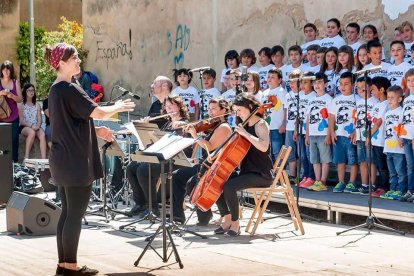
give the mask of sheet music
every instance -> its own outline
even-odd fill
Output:
[[[127,123],[122,126],[124,127],[128,130],[136,137],[138,142],[138,146],[139,150],[143,151],[145,148],[145,147],[142,141],[139,136],[137,131],[133,123],[131,122]]]
[[[185,138],[177,135],[171,134],[166,134],[158,141],[146,149],[143,153],[156,153],[161,155],[166,160],[171,158],[177,154],[184,149],[192,145],[196,142],[196,139],[190,138]]]

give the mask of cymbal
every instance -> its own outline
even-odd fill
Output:
[[[108,118],[104,119],[94,119],[94,121],[103,122],[118,122],[122,121],[120,119],[112,118]]]

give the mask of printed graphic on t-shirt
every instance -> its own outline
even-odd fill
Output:
[[[328,126],[328,108],[331,103],[332,98],[327,93],[322,96],[318,97],[314,97],[309,101],[307,114],[309,119],[309,136],[323,136],[327,134]]]
[[[385,115],[384,121],[385,123],[385,139],[384,152],[397,153],[404,153],[404,149],[399,144],[399,136],[406,134],[402,126],[402,109],[403,108],[399,107],[393,110],[389,110]]]
[[[335,124],[334,128],[336,135],[341,136],[349,137],[353,133],[355,129],[354,123],[356,115],[356,103],[354,95],[347,96],[341,95],[333,99],[332,104],[332,111],[329,112],[335,116]]]

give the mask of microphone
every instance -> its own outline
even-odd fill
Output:
[[[122,87],[118,85],[117,84],[117,88],[121,91],[123,92],[122,95],[123,96],[127,95],[127,94],[137,100],[141,99],[139,98],[141,97],[137,95]]]
[[[297,78],[289,79],[289,82],[294,81],[310,80],[315,80],[316,78],[316,76],[305,76]]]
[[[355,74],[364,74],[366,73],[378,71],[382,69],[382,67],[380,64],[379,66],[375,66],[368,69],[366,69],[360,70],[355,72]]]
[[[247,81],[248,77],[247,72],[248,74],[247,66],[242,66],[242,70],[241,81],[243,82]]]
[[[208,66],[207,67],[203,67],[195,68],[188,71],[190,72],[197,72],[202,71],[209,70],[212,68]]]

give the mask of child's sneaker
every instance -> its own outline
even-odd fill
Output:
[[[366,185],[367,186],[361,185],[362,186],[358,188],[358,190],[359,194],[364,195],[369,195],[369,187],[370,186]]]
[[[371,192],[371,196],[377,198],[379,198],[381,195],[386,193],[384,189],[380,188],[379,188],[375,189],[375,190]]]
[[[299,186],[300,186],[307,181],[307,177],[305,177],[299,182]]]
[[[311,178],[307,178],[306,181],[301,184],[300,185],[301,188],[307,188],[313,185],[314,183],[313,179]]]
[[[401,191],[395,191],[389,195],[389,199],[396,200],[398,200],[403,196]]]
[[[352,182],[348,183],[343,191],[345,193],[354,193],[358,191],[357,187],[352,183],[350,183]]]
[[[338,193],[343,192],[346,186],[345,183],[344,183],[341,182],[337,183],[333,190],[334,193]]]
[[[393,194],[395,191],[393,190],[389,190],[389,191],[380,195],[380,198],[384,199],[388,199],[392,200],[393,198],[390,197],[392,193]]]
[[[402,202],[406,202],[411,200],[408,199],[411,199],[413,196],[412,192],[408,190],[405,194],[406,195],[401,196],[399,200]]]
[[[327,187],[320,181],[315,181],[314,184],[308,187],[307,190],[312,191],[326,191],[327,189]]]
[[[296,185],[297,184],[297,180],[296,177],[290,176],[289,175],[289,180],[291,184]]]

